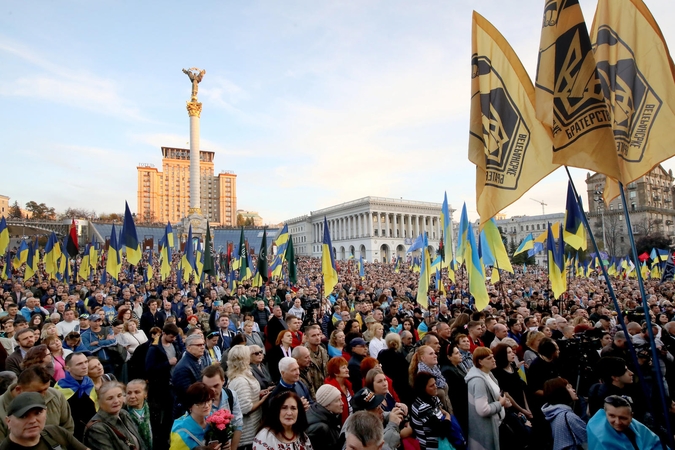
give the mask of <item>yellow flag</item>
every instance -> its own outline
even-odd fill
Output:
[[[675,69],[665,41],[657,24],[647,7],[641,0],[599,0],[591,36],[601,87],[612,117],[614,138],[621,174],[621,181],[625,185],[639,178],[661,162],[675,155],[675,147],[672,143],[672,130],[675,119]],[[604,200],[608,201],[619,195],[618,184],[609,181],[605,188]]]
[[[541,234],[533,241],[535,242],[544,244],[543,243],[547,240],[547,236],[548,230],[541,232]],[[558,234],[560,226],[560,222],[556,222],[552,224],[551,225],[551,230],[554,236]]]
[[[549,129],[553,137],[553,162],[560,164],[593,170],[618,179],[620,175],[613,137],[609,112],[605,103],[585,22],[578,0],[546,0],[542,26],[536,82],[536,115]]]
[[[559,166],[552,163],[550,150],[552,143],[550,134],[536,118],[534,104],[535,94],[533,85],[518,57],[503,36],[484,18],[474,11],[472,33],[472,68],[469,158],[476,166],[476,184],[477,206],[481,224],[485,224],[489,219],[522,196],[529,189]]]

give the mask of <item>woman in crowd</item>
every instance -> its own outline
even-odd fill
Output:
[[[204,446],[205,433],[208,427],[206,419],[211,413],[212,405],[215,395],[213,391],[202,382],[196,382],[188,388],[184,397],[185,404],[184,405],[187,409],[187,413],[174,421],[171,432],[171,439],[170,450],[175,450],[194,449],[199,446]],[[221,446],[219,443],[210,448],[218,450]]]
[[[526,385],[520,376],[515,362],[516,356],[512,348],[508,344],[500,343],[493,349],[496,366],[492,373],[496,379],[502,392],[510,401],[516,413],[524,415],[529,421],[534,417],[530,410],[525,393]]]
[[[375,323],[371,328],[372,334],[373,336],[370,342],[369,347],[369,353],[371,357],[377,358],[379,352],[387,348],[386,343],[383,337],[384,333],[384,329],[383,325],[379,323]]]
[[[258,382],[262,391],[272,388],[275,385],[265,363],[263,363],[264,355],[262,351],[262,348],[256,345],[248,346],[250,353],[250,368],[253,375]]]
[[[400,335],[393,333],[388,333],[385,339],[388,348],[379,353],[378,360],[381,364],[382,370],[391,381],[390,389],[397,394],[404,403],[411,404],[413,400],[410,390],[410,386],[408,382],[408,363],[402,353],[399,351],[401,347],[401,339]]]
[[[130,320],[132,319],[132,310],[127,307],[122,306],[119,310],[116,319],[121,322],[125,324]]]
[[[538,331],[536,332],[530,332],[527,336],[525,347],[524,355],[523,359],[525,363],[525,367],[529,368],[530,364],[539,356],[538,351],[539,344],[546,335],[542,332]]]
[[[462,356],[457,345],[452,342],[448,348],[448,360],[450,364],[442,368],[442,373],[450,387],[448,393],[453,412],[463,431],[465,436],[468,434],[468,391],[465,379],[466,373],[461,366]]]
[[[342,398],[342,394],[338,389],[333,386],[325,384],[321,386],[316,393],[316,402],[312,404],[307,413],[308,428],[306,432],[314,448],[325,448],[325,450],[341,450],[339,437],[342,423],[341,416],[343,408]]]
[[[35,312],[31,315],[28,326],[30,328],[41,330],[44,325],[44,318],[42,314],[43,313]]]
[[[342,356],[346,358],[350,357],[345,348],[345,333],[337,329],[331,333],[327,349],[329,358],[338,357]]]
[[[455,336],[454,341],[456,343],[462,357],[462,361],[460,364],[460,369],[468,374],[468,372],[473,366],[473,356],[470,350],[470,340],[468,336],[460,333]]]
[[[414,323],[413,319],[408,317],[408,318],[404,319],[402,323],[402,330],[398,333],[400,334],[404,331],[408,331],[412,334],[413,338],[413,343],[417,343],[419,340],[419,335],[415,326]]]
[[[45,339],[50,336],[57,336],[58,338],[58,331],[55,324],[48,322],[42,328],[40,338],[40,342],[44,344]]]
[[[141,379],[135,379],[128,383],[126,389],[126,403],[124,407],[135,424],[139,432],[140,437],[144,442],[147,449],[153,449],[153,439],[151,427],[150,414],[149,406],[147,400],[147,383]]]
[[[65,358],[73,351],[63,349],[61,341],[57,336],[50,336],[45,339],[44,343],[48,348],[52,357],[54,368],[54,380],[58,382],[61,379],[65,377]]]
[[[115,377],[112,373],[104,373],[104,369],[98,357],[94,356],[88,356],[88,375],[94,383],[94,388],[98,391],[101,386],[105,383],[113,381],[117,381]]]
[[[261,398],[261,390],[259,382],[253,375],[250,368],[251,359],[249,347],[241,345],[230,348],[228,355],[228,365],[227,376],[229,380],[228,388],[235,392],[239,400],[240,407],[243,415],[243,427],[239,445],[244,446],[251,445],[256,432],[262,420],[262,406],[265,402],[270,392],[266,392]]]
[[[305,433],[308,427],[305,411],[300,398],[293,391],[286,391],[274,397],[264,418],[260,431],[256,434],[253,444],[253,450],[313,450],[312,444]]]
[[[125,386],[121,383],[114,381],[103,384],[98,391],[99,410],[90,421],[85,430],[83,443],[91,449],[104,450],[128,450],[132,448],[143,450],[149,450],[141,436],[137,427],[127,411],[123,410],[125,398]]]
[[[465,313],[460,313],[457,317],[451,326],[451,339],[456,340],[458,335],[462,334],[464,335],[468,335],[467,325],[471,320],[470,314]]]
[[[360,366],[360,370],[362,377],[362,386],[365,386],[366,377],[370,370],[377,368],[382,372],[382,367],[379,361],[373,357],[369,356],[364,358]],[[393,398],[395,402],[399,402],[400,400],[396,392],[393,387],[393,382],[385,373],[385,378],[387,382],[388,386],[388,391]]]
[[[445,437],[450,427],[450,414],[444,411],[442,407],[441,402],[437,395],[438,390],[435,376],[428,372],[420,372],[415,375],[413,386],[413,390],[416,398],[411,407],[411,424],[416,438],[418,439],[421,450],[435,449],[439,449],[439,440]]]
[[[126,348],[130,359],[137,347],[148,341],[148,338],[143,330],[139,329],[137,320],[129,318],[124,323],[123,328],[123,332],[117,336],[117,342]],[[127,310],[128,314],[131,314],[131,311]]]
[[[343,423],[352,412],[351,399],[354,394],[349,379],[349,372],[347,360],[341,357],[334,357],[329,360],[326,367],[327,376],[324,383],[331,385],[339,390],[342,396],[343,408],[341,418],[341,423]]]
[[[376,394],[384,397],[384,403],[382,404],[382,408],[386,413],[393,409],[397,402],[389,391],[389,387],[386,375],[382,372],[381,368],[374,368],[369,370],[364,380],[363,386],[368,388]]]
[[[588,442],[585,422],[576,415],[572,409],[572,405],[574,401],[578,400],[577,394],[571,384],[564,378],[558,377],[544,382],[544,398],[547,403],[542,408],[545,417],[551,426],[553,441],[553,450],[577,449],[586,446]]]
[[[278,384],[280,378],[280,373],[278,367],[279,361],[284,357],[291,357],[293,336],[291,330],[282,330],[277,337],[275,342],[275,346],[272,347],[267,354],[268,368],[273,381]]]
[[[27,351],[21,365],[24,370],[30,367],[37,365],[45,368],[52,378],[52,387],[55,383],[54,376],[55,370],[52,356],[46,344],[41,344],[33,347]]]
[[[500,389],[497,381],[491,372],[497,366],[491,350],[484,347],[479,347],[474,351],[473,360],[474,367],[470,369],[466,377],[468,388],[469,409],[468,414],[468,449],[499,450],[499,426],[504,417],[504,409],[511,406],[510,400],[500,394]]]
[[[414,376],[419,372],[425,371],[434,374],[438,389],[437,395],[440,399],[442,404],[446,410],[450,410],[451,406],[448,397],[448,385],[440,370],[438,363],[438,357],[433,348],[427,345],[421,345],[416,351],[412,358],[409,369],[409,379],[411,387],[414,383]]]
[[[402,324],[400,324],[397,317],[393,316],[391,319],[388,333],[394,333],[399,334],[402,330]]]
[[[255,323],[253,320],[248,320],[244,322],[243,327],[244,335],[246,339],[246,346],[256,345],[260,347],[264,351],[264,343],[260,333],[253,331]]]

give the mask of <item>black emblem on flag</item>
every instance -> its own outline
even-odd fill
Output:
[[[530,140],[530,132],[524,121],[521,113],[508,91],[500,74],[495,71],[488,57],[475,55],[472,59],[472,77],[486,77],[490,90],[483,89],[474,93],[473,98],[478,94],[482,116],[482,135],[472,134],[483,142],[486,160],[486,185],[511,190],[517,188],[525,156]]]
[[[598,72],[604,96],[607,100],[612,111],[613,119],[613,129],[618,155],[628,162],[638,162],[642,160],[652,126],[662,106],[662,101],[648,83],[646,79],[637,66],[632,49],[620,38],[616,32],[607,26],[601,26],[598,31],[596,44],[594,49],[596,55]],[[611,55],[613,62],[606,60],[607,55]]]
[[[557,24],[558,16],[558,0],[548,0],[545,5],[544,14],[542,25],[542,27],[554,26]]]
[[[675,263],[674,265],[672,254],[670,254],[665,265],[662,275],[661,280],[661,282],[668,281],[672,280],[675,275]]]

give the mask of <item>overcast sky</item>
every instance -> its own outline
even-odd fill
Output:
[[[215,171],[230,170],[237,174],[238,208],[258,211],[267,223],[275,223],[321,208],[368,195],[441,202],[444,190],[456,210],[466,201],[471,219],[475,219],[475,168],[467,159],[469,100],[471,12],[475,9],[493,23],[509,41],[534,79],[544,0],[349,1],[199,1],[92,2],[83,1],[9,1],[0,3],[0,108],[2,171],[1,193],[22,204],[34,199],[62,211],[73,206],[104,212],[123,212],[125,199],[136,211],[137,163],[150,163],[161,169],[161,146],[188,147],[189,123],[185,105],[190,95],[190,82],[180,69],[196,66],[207,70],[198,92],[203,108],[201,120],[201,148],[215,152]],[[504,211],[508,215],[541,214],[541,206],[530,198],[547,202],[546,213],[564,211],[566,177],[560,169]],[[646,0],[672,48],[675,44],[675,2],[671,0]],[[597,2],[581,0],[589,29]],[[585,171],[573,170],[578,189],[585,192]]]

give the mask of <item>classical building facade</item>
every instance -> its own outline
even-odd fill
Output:
[[[137,213],[140,223],[164,223],[168,221],[174,223],[187,216],[190,205],[190,149],[162,147],[162,172],[150,164],[140,164],[137,168],[138,174]],[[200,204],[202,213],[213,225],[230,226],[236,225],[236,174],[224,171],[214,176],[214,152],[200,151]]]
[[[671,239],[675,238],[675,209],[673,204],[674,180],[672,170],[667,171],[659,165],[645,175],[624,187],[624,192],[635,239],[648,234],[661,234]],[[589,174],[586,179],[587,189],[587,208],[589,212],[589,220],[596,239],[600,248],[612,255],[619,256],[629,253],[630,247],[621,197],[617,197],[606,207],[602,200],[605,184],[605,176],[599,173]]]
[[[324,216],[328,224],[334,253],[336,260],[346,260],[353,256],[357,259],[361,257],[368,262],[383,261],[391,262],[395,256],[405,257],[407,248],[411,245],[414,238],[423,232],[427,232],[429,243],[433,250],[437,250],[442,236],[442,227],[440,223],[441,204],[389,198],[373,197],[365,197],[359,199],[315,211],[286,221],[293,239],[296,254],[317,257],[321,256],[324,231]]]
[[[4,217],[7,218],[9,214],[9,207],[10,207],[9,203],[10,197],[4,195],[0,195],[0,217]]]
[[[535,239],[543,232],[546,231],[549,223],[552,225],[557,222],[564,223],[564,213],[554,213],[550,214],[531,216],[515,216],[508,218],[501,218],[494,220],[507,239],[507,252],[513,246],[517,247],[527,235],[532,234]],[[543,265],[546,263],[546,252],[541,252],[535,256],[536,264]]]

